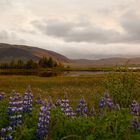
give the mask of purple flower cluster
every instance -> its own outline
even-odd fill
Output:
[[[42,140],[43,138],[48,136],[49,127],[50,119],[50,105],[46,104],[47,105],[43,105],[40,109],[40,112],[38,121],[37,130],[37,140]]]
[[[134,116],[138,116],[139,114],[139,104],[134,100],[131,105],[131,112]]]
[[[1,92],[0,93],[0,101],[4,99],[5,93]]]
[[[110,97],[108,92],[105,92],[103,97],[101,99],[99,103],[99,107],[102,108],[109,107],[107,108],[113,109],[114,108],[114,104],[111,98]]]
[[[39,104],[43,104],[43,102],[41,98],[41,96],[38,96],[36,100],[36,103]]]
[[[21,114],[23,111],[22,102],[23,104],[22,99],[22,97],[18,94],[20,93],[13,92],[12,96],[10,98],[8,110],[10,124],[8,124],[12,127],[14,127],[19,124],[22,124],[22,115]]]
[[[75,112],[74,114],[72,107],[70,107],[69,102],[67,95],[64,95],[64,99],[61,100],[61,109],[64,114],[70,117],[74,117],[75,116]]]
[[[2,128],[0,132],[1,140],[11,140],[14,138],[11,135],[11,133],[16,126],[22,124],[22,117],[21,113],[23,112],[22,103],[22,98],[18,92],[17,94],[14,90],[13,92],[9,99],[9,105],[8,109],[9,119],[9,126],[5,128]]]
[[[132,116],[133,114],[133,119],[129,127],[131,129],[135,130],[136,131],[140,131],[140,124],[138,119],[139,111],[139,103],[138,105],[137,101],[134,100],[131,105],[130,108]]]
[[[89,110],[87,106],[87,104],[83,96],[80,100],[76,110],[76,112],[82,116],[88,116],[89,112]]]
[[[140,124],[138,120],[138,117],[136,116],[134,116],[132,121],[129,127],[128,128],[136,131],[140,131]]]
[[[32,105],[33,99],[32,101],[33,96],[32,93],[30,89],[27,89],[25,93],[24,92],[23,105],[23,111],[26,113],[31,113],[32,111]]]
[[[0,131],[0,134],[1,140],[13,140],[13,138],[10,133],[12,132],[13,128],[10,126],[6,128],[2,128]]]

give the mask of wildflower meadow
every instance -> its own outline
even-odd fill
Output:
[[[1,76],[0,79],[0,138],[2,140],[95,140],[136,140],[140,139],[140,106],[139,108],[140,100],[140,75],[135,73],[112,73],[110,74],[103,74],[90,76],[70,77],[48,77],[50,78],[31,76]]]

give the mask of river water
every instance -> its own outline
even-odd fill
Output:
[[[63,76],[64,74],[64,76],[69,77],[69,76],[72,77],[82,76],[86,76],[86,75],[90,76],[98,74],[106,74],[111,72],[104,72],[100,71],[96,72],[92,71],[71,71],[69,72],[64,72]]]

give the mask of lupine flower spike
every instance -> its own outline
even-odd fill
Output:
[[[32,111],[32,107],[33,97],[30,86],[29,86],[25,93],[24,92],[23,105],[23,111],[26,113],[31,113]]]
[[[74,117],[75,116],[75,112],[74,114],[72,107],[70,107],[68,98],[66,94],[64,95],[64,99],[62,99],[61,104],[61,109],[65,115],[69,116],[70,117]]]
[[[140,131],[140,124],[138,120],[138,117],[136,116],[134,116],[132,121],[129,127],[127,128],[129,128],[136,131]]]
[[[13,128],[10,126],[6,127],[8,128],[3,128],[0,130],[0,134],[1,140],[13,140],[13,137],[9,134],[12,132]]]
[[[99,103],[99,107],[102,108],[104,108],[106,106],[106,102],[104,97],[102,97]]]
[[[0,134],[1,140],[12,140],[13,138],[11,134],[10,134],[16,126],[22,124],[22,114],[21,114],[23,110],[22,105],[22,99],[20,95],[14,91],[13,92],[11,96],[10,95],[9,104],[8,110],[9,118],[9,126],[5,128],[2,128],[0,132]]]
[[[10,98],[8,110],[9,118],[10,122],[10,126],[13,127],[14,127],[18,124],[22,124],[22,115],[23,109],[22,105],[23,101],[22,103],[22,97],[21,97],[18,92],[17,94],[14,90],[13,93],[11,97]]]
[[[131,105],[131,114],[135,115],[133,116],[138,116],[139,114],[139,104],[134,100]]]
[[[88,116],[89,112],[89,110],[87,106],[87,104],[83,96],[80,100],[76,110],[76,112],[82,116]]]
[[[5,95],[5,93],[4,92],[0,92],[0,101],[4,99]]]
[[[114,104],[111,98],[110,97],[108,92],[105,92],[103,97],[101,99],[99,103],[99,107],[102,108],[109,107],[107,108],[113,109],[114,108]]]
[[[49,127],[50,119],[50,110],[48,109],[50,109],[48,104],[44,104],[40,109],[39,119],[38,119],[37,134],[37,140],[41,140],[46,137],[48,136]]]
[[[42,104],[43,102],[40,95],[39,95],[36,100],[37,105],[38,104]]]
[[[61,110],[65,113],[67,108],[69,108],[69,101],[67,95],[65,93],[64,98],[63,100],[62,98],[61,105]]]

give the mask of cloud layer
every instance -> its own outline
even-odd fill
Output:
[[[1,20],[0,25],[0,42],[31,45],[44,48],[53,50],[63,54],[71,58],[86,58],[93,59],[106,57],[127,56],[138,56],[140,51],[140,27],[139,29],[140,21],[140,14],[139,10],[140,0],[119,0],[115,1],[109,0],[101,0],[103,1],[95,0],[60,0],[62,1],[54,0],[1,0],[0,3],[0,16]]]
[[[122,28],[122,32],[119,31],[114,29],[107,29],[95,24],[96,23],[90,23],[88,20],[85,24],[81,21],[76,22],[62,21],[58,20],[58,19],[46,21],[34,21],[32,22],[34,26],[40,30],[43,33],[48,36],[52,36],[53,37],[62,39],[67,42],[91,42],[103,44],[120,43],[140,43],[140,37],[139,39],[140,33],[140,27],[139,29],[140,21],[140,16],[134,13],[133,14],[128,12],[129,13],[127,13],[121,17],[121,19],[119,23],[121,28]]]

